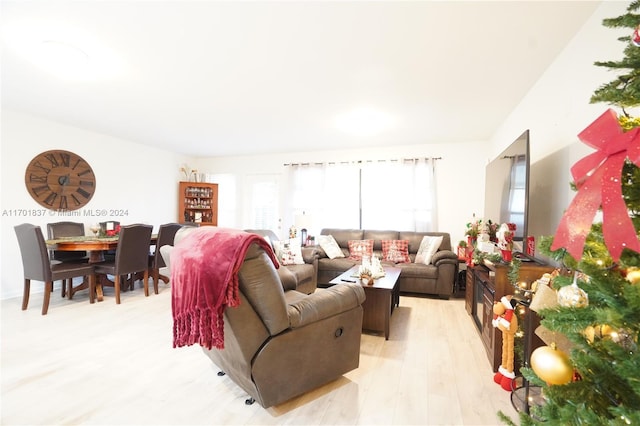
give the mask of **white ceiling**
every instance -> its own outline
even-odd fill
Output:
[[[2,1],[2,107],[41,116],[86,129],[194,156],[216,156],[488,140],[600,3],[593,1],[281,1],[60,1]],[[25,48],[49,40],[71,44],[83,50],[103,74],[92,79],[61,79],[26,60]],[[335,124],[338,116],[365,107],[386,115],[388,127],[376,135],[357,136],[344,132]]]

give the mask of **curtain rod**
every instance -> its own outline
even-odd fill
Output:
[[[335,162],[337,161],[319,162],[312,162],[290,163],[284,163],[283,166],[301,166],[316,165],[331,164],[329,165],[338,164],[357,164],[379,162],[384,162],[413,161],[422,159],[429,160],[441,160],[443,157],[423,157],[419,158],[411,158],[393,159],[385,160],[387,159],[373,160],[361,160],[343,161]]]

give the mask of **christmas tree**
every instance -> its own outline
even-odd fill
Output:
[[[535,424],[560,425],[640,424],[640,355],[638,351],[638,336],[640,332],[640,206],[640,127],[640,120],[629,115],[629,108],[640,105],[640,15],[635,13],[640,6],[640,1],[633,1],[623,16],[604,20],[603,25],[610,28],[629,28],[629,35],[618,39],[625,44],[624,57],[621,61],[595,62],[597,66],[607,67],[618,75],[615,79],[595,90],[591,102],[608,104],[620,111],[608,110],[578,136],[582,141],[595,148],[596,152],[579,161],[572,169],[575,197],[563,217],[555,235],[541,239],[540,251],[557,261],[562,267],[559,275],[554,277],[549,288],[554,294],[552,302],[538,310],[542,327],[548,331],[546,346],[533,351],[530,360],[531,368],[523,368],[522,373],[529,383],[541,387],[542,403],[519,415],[523,425]],[[602,211],[602,222],[593,223],[598,209]],[[536,288],[532,304],[539,295]]]

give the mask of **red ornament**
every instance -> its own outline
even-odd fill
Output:
[[[573,376],[572,379],[573,382],[580,381],[582,380],[582,376],[580,374],[577,370],[574,370]]]
[[[640,25],[638,28],[637,26],[633,33],[631,38],[632,44],[638,47],[640,47]]]
[[[581,257],[586,239],[598,208],[602,205],[603,215],[603,232],[605,243],[614,261],[618,261],[624,247],[640,253],[640,244],[633,225],[628,215],[627,208],[622,196],[621,180],[622,168],[626,157],[640,167],[640,128],[635,128],[627,132],[623,131],[613,110],[609,109],[578,135],[581,141],[598,150],[574,164],[571,171],[578,190],[568,209],[563,216],[557,229],[551,249],[556,250],[564,247],[576,260]]]

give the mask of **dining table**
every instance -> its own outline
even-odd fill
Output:
[[[117,236],[81,236],[63,237],[46,240],[46,244],[49,250],[66,251],[86,251],[88,254],[88,263],[99,263],[105,260],[104,253],[112,250],[116,250],[118,245],[119,237]],[[96,276],[96,294],[98,302],[104,299],[103,286],[113,286],[113,283],[106,275],[100,274]],[[85,278],[81,284],[75,287],[72,286],[69,296],[71,299],[77,291],[89,288],[88,282]],[[157,233],[151,236],[150,246],[157,244]]]

